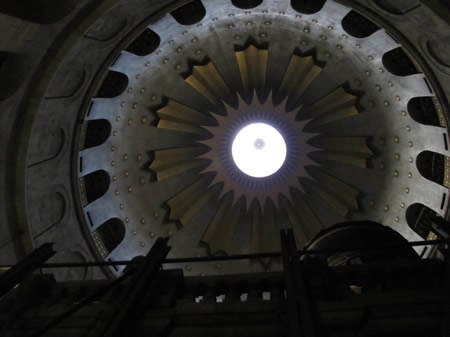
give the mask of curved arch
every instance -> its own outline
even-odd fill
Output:
[[[262,4],[263,0],[232,0],[232,4],[236,7],[237,7],[241,9],[251,9],[256,7]]]
[[[110,182],[110,176],[106,171],[102,170],[98,170],[88,174],[83,177],[85,189],[87,204],[89,204],[103,196],[107,192],[109,188]]]
[[[86,132],[84,142],[82,149],[86,149],[101,145],[108,139],[111,133],[112,128],[110,122],[105,119],[99,119],[97,120],[88,120],[86,127]]]
[[[125,91],[128,85],[129,81],[128,76],[122,73],[110,70],[104,80],[97,94],[97,98],[113,98],[118,96]]]
[[[145,31],[140,34],[125,50],[138,56],[145,56],[150,54],[156,50],[160,44],[161,39],[159,35],[146,27]]]
[[[445,156],[441,154],[429,151],[424,151],[419,154],[416,159],[416,165],[418,170],[423,177],[440,185],[444,186],[445,168]]]
[[[407,76],[420,73],[419,72],[416,67],[412,61],[401,47],[399,47],[385,53],[382,58],[382,62],[384,66],[388,71],[397,76]]]
[[[371,35],[381,28],[380,27],[365,17],[353,10],[351,10],[343,19],[341,23],[344,30],[350,35],[357,38],[365,38]]]
[[[106,250],[107,250],[108,254],[116,248],[123,240],[125,236],[125,226],[122,220],[115,218],[111,218],[98,227],[96,231],[98,235],[102,241]]]
[[[300,13],[305,14],[313,14],[321,10],[324,5],[326,1],[327,0],[291,0],[291,5],[293,9]]]
[[[407,109],[412,119],[419,123],[426,125],[437,126],[443,126],[442,124],[432,97],[414,97],[408,102]]]
[[[197,23],[201,21],[206,14],[206,10],[203,5],[201,0],[195,0],[175,10],[170,13],[179,24],[184,25],[192,25]]]
[[[437,213],[426,206],[419,203],[416,203],[409,206],[406,211],[406,220],[409,227],[420,236],[424,239],[427,239],[429,234],[433,227],[433,223],[437,217]]]

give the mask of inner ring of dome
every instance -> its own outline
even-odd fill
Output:
[[[281,168],[285,161],[287,152],[286,147],[286,143],[283,137],[279,131],[271,125],[264,123],[253,123],[246,126],[239,131],[235,137],[232,144],[232,158],[237,167],[244,173],[250,176],[258,178],[263,178],[271,175],[275,173]]]

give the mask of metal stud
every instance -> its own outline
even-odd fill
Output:
[[[406,188],[405,189],[405,193],[409,193],[410,189],[408,187]]]
[[[126,154],[124,154],[123,158],[125,162],[128,158],[128,155]]]
[[[111,146],[111,151],[115,151],[116,149],[116,147],[115,146]]]
[[[145,224],[145,219],[143,218],[140,219],[141,224]]]
[[[401,204],[401,208],[404,208],[406,206],[405,203],[402,202]]]
[[[395,219],[396,222],[399,222],[400,218],[397,216]]]

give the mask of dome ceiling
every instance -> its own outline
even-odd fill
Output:
[[[97,252],[105,259],[122,260],[145,254],[157,237],[171,235],[172,257],[270,252],[279,250],[278,233],[280,228],[293,228],[300,248],[321,230],[341,221],[368,219],[390,226],[410,240],[421,239],[407,224],[406,211],[410,205],[421,204],[442,215],[447,210],[448,160],[443,155],[447,149],[445,122],[441,108],[419,65],[403,47],[384,30],[350,8],[333,1],[319,2],[324,6],[301,11],[300,1],[205,1],[192,2],[150,24],[119,54],[101,80],[79,131],[77,172],[78,188],[86,229]],[[238,130],[252,122],[265,122],[280,131],[287,143],[287,157],[279,172],[264,178],[253,178],[242,173],[231,159],[231,144]],[[279,267],[278,262],[264,260],[232,266],[234,272],[265,270]],[[209,272],[207,266],[193,270],[190,265],[187,271],[197,274]],[[430,162],[442,167],[426,176]],[[432,159],[417,162],[426,150],[432,154]]]

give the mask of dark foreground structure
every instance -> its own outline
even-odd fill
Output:
[[[167,239],[159,239],[145,258],[127,264],[124,274],[115,280],[56,283],[52,275],[26,275],[26,269],[31,270],[53,253],[49,245],[43,246],[31,256],[2,276],[1,285],[15,273],[25,279],[15,290],[10,291],[0,302],[2,335],[7,337],[22,336],[117,336],[287,336],[291,337],[386,336],[424,336],[433,337],[448,336],[450,267],[448,260],[420,259],[411,246],[431,245],[429,241],[410,244],[382,226],[366,225],[338,226],[319,236],[307,250],[297,252],[292,231],[281,231],[282,252],[269,254],[259,258],[277,258],[281,255],[285,271],[250,274],[213,276],[185,277],[180,269],[161,269],[168,252]],[[349,247],[345,240],[358,234],[364,247]],[[386,242],[380,244],[384,249],[375,248],[382,236]],[[431,242],[444,248],[444,241]],[[243,259],[244,255],[223,259]],[[195,257],[191,262],[203,260]],[[339,243],[341,250],[334,248]]]

